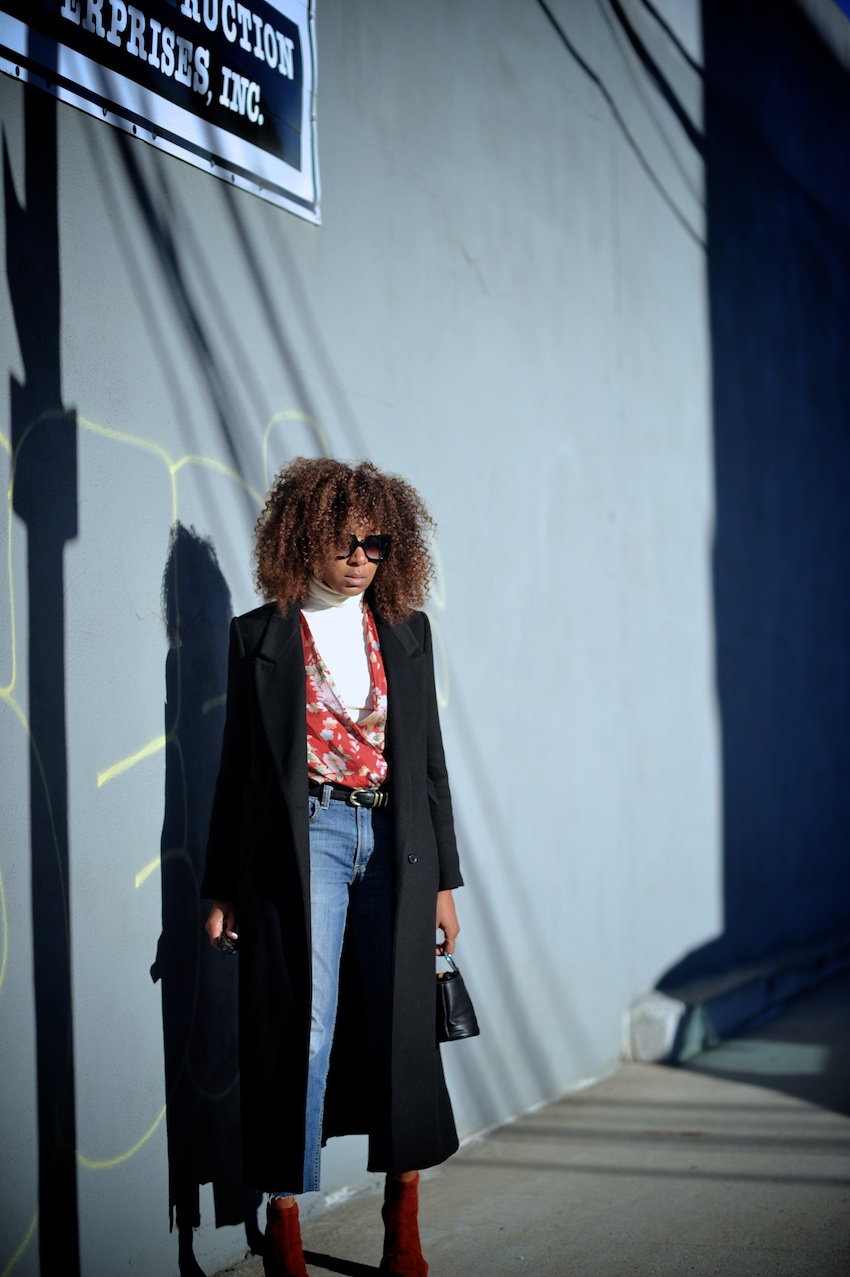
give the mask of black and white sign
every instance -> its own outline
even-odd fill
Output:
[[[315,128],[315,53],[313,0],[124,0],[0,0],[0,70],[49,90],[60,99],[124,129],[163,149],[313,221],[319,222],[319,186]]]

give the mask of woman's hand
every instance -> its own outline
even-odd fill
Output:
[[[231,940],[237,940],[235,910],[232,902],[219,900],[214,903],[204,928],[210,938],[211,943],[215,948],[223,930]]]
[[[444,938],[443,947],[446,953],[454,953],[455,942],[460,930],[459,924],[451,890],[444,890],[437,893],[436,928],[443,931]],[[439,952],[439,945],[436,951]]]

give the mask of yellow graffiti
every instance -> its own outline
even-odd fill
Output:
[[[114,1168],[134,1156],[152,1136],[164,1118],[168,1107],[164,1106],[150,1127],[134,1145],[122,1153],[111,1158],[103,1159],[90,1159],[77,1149],[76,1158],[79,1165],[90,1170],[102,1170]]]
[[[171,472],[174,477],[186,465],[194,465],[212,470],[230,479],[247,492],[259,507],[263,506],[264,498],[258,491],[246,482],[231,468],[216,460],[199,455],[185,455],[178,461],[171,464]]]
[[[37,1208],[25,1236],[14,1253],[9,1260],[0,1277],[7,1277],[21,1258],[30,1242],[35,1232],[40,1214]]]
[[[147,865],[135,875],[135,888],[137,889],[154,873],[160,868],[161,860],[160,856],[157,856]]]
[[[97,785],[100,789],[104,784],[127,771],[144,759],[151,756],[164,748],[166,743],[166,735],[162,734],[137,751],[107,768],[97,775]]]
[[[178,517],[178,504],[177,475],[185,466],[195,466],[212,470],[231,480],[249,494],[259,509],[265,504],[262,495],[233,469],[216,459],[197,454],[187,454],[174,461],[162,446],[145,438],[96,423],[80,415],[77,419],[80,427],[96,435],[149,452],[160,459],[168,471],[171,484],[172,512],[172,525],[176,524]],[[268,443],[271,431],[277,423],[300,421],[309,426],[316,434],[324,455],[330,455],[328,439],[320,423],[307,414],[293,410],[276,412],[264,428],[262,451],[264,475],[268,469]],[[97,774],[98,787],[131,769],[136,764],[164,747],[167,738],[163,736]],[[204,704],[203,713],[214,707],[216,702]],[[179,722],[179,702],[175,721]],[[178,678],[178,698],[180,694],[180,682]]]
[[[263,504],[263,496],[233,469],[217,459],[195,454],[186,454],[174,461],[162,446],[148,439],[97,423],[79,414],[76,419],[79,427],[95,435],[145,451],[158,458],[168,471],[171,490],[172,524],[176,523],[178,515],[177,475],[187,465],[211,470],[224,476],[246,491],[260,509]],[[7,495],[7,562],[9,586],[11,677],[9,682],[0,692],[10,692],[15,688],[17,671],[16,650],[15,598],[12,561],[14,481],[18,457],[25,442],[34,429],[43,422],[66,415],[58,411],[43,413],[28,425],[14,451],[8,438],[0,433],[0,442],[12,459],[11,475]],[[327,456],[327,439],[319,423],[305,414],[294,412],[279,412],[273,416],[265,428],[263,438],[263,467],[267,467],[267,448],[270,431],[277,422],[283,420],[302,420],[314,429]],[[98,777],[98,787],[102,784],[101,776],[110,779],[128,768],[117,764],[119,771],[108,769]],[[140,751],[132,760],[137,762],[149,755],[144,751]]]
[[[263,437],[262,459],[264,480],[266,488],[270,487],[271,479],[268,464],[268,442],[273,427],[280,422],[299,421],[309,426],[315,433],[318,439],[323,456],[327,457],[331,455],[329,441],[320,423],[313,417],[305,413],[293,410],[276,412],[266,425]]]
[[[138,436],[110,427],[104,426],[82,416],[77,416],[77,424],[92,433],[108,439],[135,447],[159,457],[167,469],[171,470],[173,464],[167,451],[159,444],[143,437]]]
[[[178,496],[176,479],[179,472],[186,466],[195,466],[212,470],[223,475],[247,492],[258,505],[262,507],[263,497],[234,470],[216,459],[200,455],[186,454],[174,461],[162,446],[145,438],[96,423],[79,415],[77,421],[80,427],[96,435],[146,451],[158,457],[163,463],[168,472],[171,483],[172,509],[172,523],[176,523],[178,516]]]

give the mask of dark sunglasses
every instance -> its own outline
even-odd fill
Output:
[[[349,559],[356,553],[357,548],[362,548],[367,559],[372,562],[383,562],[389,555],[391,544],[391,536],[381,534],[371,534],[360,540],[352,534],[348,534],[348,539],[346,543],[346,534],[341,534],[337,541],[335,555],[336,559]]]

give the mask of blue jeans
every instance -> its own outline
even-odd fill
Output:
[[[364,1024],[364,1049],[385,1049],[383,1038],[389,1018],[392,959],[392,869],[389,821],[385,811],[351,806],[331,798],[328,786],[320,797],[309,797],[310,873],[312,956],[312,1004],[307,1092],[303,1192],[318,1191],[320,1184],[321,1146],[324,1100],[337,1008],[340,961],[347,920],[362,989],[369,994],[362,1000],[373,1023]]]

